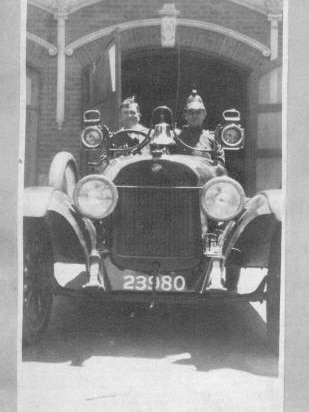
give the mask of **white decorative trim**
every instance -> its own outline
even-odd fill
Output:
[[[177,26],[196,28],[221,34],[234,39],[247,45],[261,52],[265,57],[269,57],[271,53],[270,49],[266,46],[258,41],[236,31],[222,26],[211,23],[187,19],[181,19],[177,19]],[[113,32],[117,27],[120,33],[121,32],[137,28],[159,26],[161,25],[161,19],[147,19],[135,21],[127,22],[111,26],[89,34],[73,42],[66,47],[66,55],[71,56],[75,50],[82,46],[106,36]]]
[[[66,7],[68,8],[68,13],[70,14],[88,6],[101,2],[103,0],[84,0],[77,4],[70,7]],[[28,0],[28,4],[30,4],[43,10],[53,14],[55,10],[55,8],[54,4],[50,5],[50,6],[43,4],[42,5],[42,0]]]
[[[177,17],[180,13],[180,11],[175,8],[175,4],[173,3],[165,3],[162,7],[158,12],[159,15],[162,16],[170,16]]]
[[[65,45],[65,30],[66,28],[65,23],[67,16],[66,8],[60,5],[55,13],[55,18],[57,21],[57,40],[58,50],[57,73],[57,97],[56,120],[58,125],[58,129],[61,129],[64,121],[65,101],[65,68],[66,64]]]
[[[160,26],[162,20],[158,19],[151,19],[135,21],[127,22],[111,26],[91,33],[87,35],[82,37],[66,46],[66,55],[71,56],[77,48],[94,41],[109,35],[118,28],[120,32],[125,31],[130,29],[155,26]]]
[[[66,4],[67,3],[63,3],[63,0],[57,0],[57,1],[55,4],[54,13],[54,17],[58,22],[62,19],[67,20],[68,16],[68,8]]]
[[[230,0],[230,1],[243,7],[245,7],[261,14],[266,15],[267,15],[267,11],[266,7],[255,5],[252,2],[252,0]]]
[[[26,35],[27,39],[34,42],[38,44],[44,48],[47,49],[50,56],[53,56],[57,55],[58,50],[56,46],[37,36],[29,32],[27,32]]]
[[[176,17],[174,16],[162,16],[161,19],[161,47],[175,47],[176,37]]]
[[[102,1],[103,0],[85,0],[81,3],[71,7],[69,11],[69,13],[72,13],[77,11],[83,8],[93,5]]]
[[[251,0],[228,0],[239,5],[247,8],[259,13],[266,15],[268,14],[268,9],[264,6],[254,5]],[[83,8],[93,5],[102,1],[103,0],[85,0],[71,7],[69,7],[68,12],[70,14],[75,12]],[[53,7],[44,5],[38,0],[28,0],[28,3],[42,9],[51,13],[55,12],[54,11]]]
[[[279,54],[279,22],[282,21],[282,15],[281,13],[275,14],[272,13],[268,15],[268,19],[270,22],[270,35],[271,55],[271,60],[275,60],[278,58]]]
[[[193,20],[185,19],[178,19],[176,24],[189,27],[200,28],[198,29],[206,30],[218,33],[234,39],[260,51],[265,57],[270,57],[270,49],[266,46],[258,41],[248,36],[231,29],[211,23]]]
[[[158,13],[161,17],[161,47],[175,47],[176,37],[176,21],[178,14],[179,16],[180,11],[176,9],[174,3],[165,3],[162,8]]]
[[[267,46],[256,40],[248,36],[231,29],[229,29],[219,25],[211,23],[199,21],[186,19],[178,19],[177,24],[189,27],[192,27],[207,30],[221,34],[234,39],[260,51],[265,57],[270,57],[270,50]]]
[[[30,4],[41,9],[50,13],[53,13],[53,8],[49,6],[43,5],[40,1],[34,0],[28,0],[28,4]]]
[[[264,0],[265,6],[269,15],[269,13],[274,14],[281,14],[282,16],[283,10],[283,5],[282,0]]]
[[[68,12],[72,12],[70,11],[75,7],[69,8],[70,0],[50,0],[50,5],[44,4],[43,4],[45,0],[35,0],[28,0],[28,4],[30,4],[43,10],[52,14],[54,14],[55,10],[59,9],[59,7],[65,7]],[[95,2],[101,1],[103,0],[95,0]],[[84,7],[84,5],[80,6],[78,7]]]

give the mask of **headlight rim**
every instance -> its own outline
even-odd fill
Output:
[[[112,214],[118,203],[119,194],[117,188],[113,182],[105,176],[97,174],[92,174],[86,176],[79,180],[75,187],[73,194],[73,198],[74,204],[79,213],[83,216],[95,220],[99,220],[103,219],[111,214]],[[108,185],[112,192],[113,202],[105,212],[99,215],[95,215],[88,212],[84,212],[81,207],[78,200],[78,194],[80,191],[82,186],[90,181],[99,181],[103,182]]]
[[[243,188],[241,184],[234,179],[227,176],[218,176],[220,177],[215,177],[209,180],[202,188],[200,194],[200,202],[201,208],[204,214],[211,219],[217,222],[226,222],[230,221],[234,219],[241,214],[245,207],[246,201],[246,196]],[[208,189],[212,186],[217,183],[221,183],[223,182],[227,182],[233,185],[237,189],[240,196],[240,202],[236,213],[231,217],[223,218],[219,218],[211,214],[207,209],[205,205],[205,195]]]
[[[86,148],[91,149],[95,149],[99,147],[103,140],[103,133],[101,129],[97,126],[91,125],[89,126],[88,126],[82,131],[81,138],[82,143]],[[86,134],[91,130],[93,130],[99,134],[100,138],[97,144],[94,145],[88,144],[85,138]]]
[[[235,123],[231,123],[223,127],[222,131],[221,132],[221,141],[228,147],[233,148],[239,146],[243,143],[244,137],[244,130],[240,125]],[[224,135],[227,130],[229,130],[230,129],[235,129],[239,131],[240,135],[240,139],[235,143],[230,143],[225,140]]]

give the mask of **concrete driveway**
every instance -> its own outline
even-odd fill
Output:
[[[280,381],[278,377],[278,360],[268,353],[265,338],[265,324],[263,320],[263,305],[256,304],[254,308],[248,303],[214,304],[204,307],[162,307],[150,313],[146,308],[86,303],[83,299],[73,300],[59,296],[56,300],[51,323],[45,338],[38,346],[24,349],[20,390],[21,412],[94,412],[98,411],[125,412],[222,412],[280,412]]]

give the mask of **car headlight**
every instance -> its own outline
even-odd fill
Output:
[[[235,124],[229,124],[222,129],[221,135],[221,139],[224,144],[229,147],[241,146],[240,145],[244,138],[244,130],[239,125]]]
[[[105,177],[100,175],[88,175],[80,180],[76,186],[73,195],[74,202],[76,207],[81,214],[92,219],[101,219],[112,213],[116,206],[118,199],[118,192],[114,183]]]
[[[201,192],[201,206],[203,211],[212,219],[216,221],[228,221],[240,214],[244,207],[246,198],[242,186],[236,181],[228,177],[218,177],[212,179],[205,184]]]
[[[96,126],[87,126],[83,131],[81,135],[81,140],[84,146],[88,148],[96,148],[100,145],[103,140],[103,134],[101,130]]]

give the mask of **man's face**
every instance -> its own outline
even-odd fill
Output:
[[[139,123],[140,118],[140,114],[137,108],[136,104],[131,104],[125,107],[121,108],[120,116],[121,124],[124,128],[130,128],[134,127],[137,123]]]
[[[199,127],[203,125],[203,122],[206,116],[206,114],[205,110],[201,109],[187,109],[184,114],[185,119],[190,127]]]

